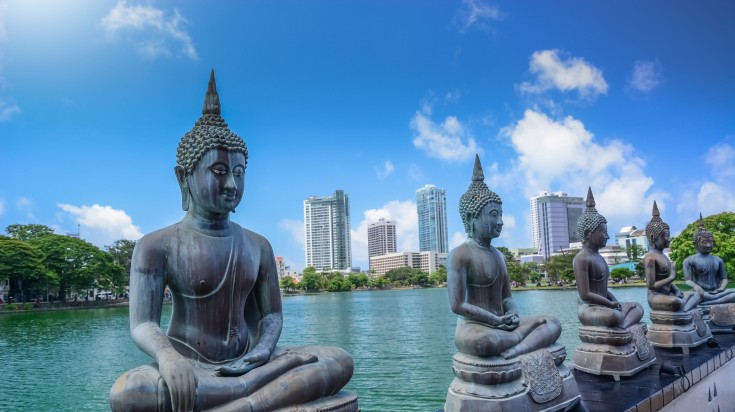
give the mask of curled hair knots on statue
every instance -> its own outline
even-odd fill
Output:
[[[490,190],[484,182],[484,176],[478,155],[476,155],[473,172],[472,181],[468,189],[460,198],[459,210],[466,232],[470,233],[470,220],[478,215],[484,206],[489,203],[493,203],[502,204],[502,201],[498,194]]]
[[[700,213],[698,230],[694,233],[694,242],[695,248],[701,241],[705,240],[714,241],[714,237],[712,233],[704,226],[704,222],[701,213]]]
[[[577,225],[577,231],[583,243],[587,241],[591,233],[602,223],[607,223],[606,218],[602,215],[598,213],[595,207],[596,204],[590,187],[589,186],[586,202],[586,208],[585,210],[578,220]]]
[[[194,127],[181,138],[177,150],[177,164],[181,166],[186,170],[187,174],[191,174],[199,161],[208,150],[215,149],[221,149],[243,153],[245,157],[245,167],[247,163],[248,153],[244,140],[228,129],[227,124],[221,116],[221,110],[213,70],[212,70],[205,98],[202,117],[196,122]]]
[[[654,243],[656,238],[665,230],[669,230],[670,229],[669,225],[660,218],[660,213],[656,201],[654,201],[652,213],[652,218],[646,226],[645,231],[650,244]]]

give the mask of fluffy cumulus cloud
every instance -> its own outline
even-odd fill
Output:
[[[412,251],[419,251],[418,232],[418,223],[416,203],[408,200],[404,201],[394,200],[387,203],[380,208],[366,210],[363,214],[363,219],[356,228],[351,230],[353,265],[358,265],[366,268],[369,262],[368,255],[367,229],[369,224],[377,222],[381,218],[396,222],[397,252]]]
[[[735,183],[733,183],[735,176],[735,147],[729,144],[722,143],[709,148],[705,156],[705,163],[710,167],[710,176],[702,181],[694,183],[690,189],[685,190],[677,207],[677,213],[693,216],[691,221],[701,212],[704,216],[735,210]]]
[[[532,82],[524,82],[519,85],[519,89],[522,93],[533,94],[540,94],[552,90],[558,90],[564,92],[571,92],[576,91],[581,99],[593,100],[601,94],[607,94],[608,85],[604,78],[601,70],[586,62],[583,58],[573,57],[563,59],[558,50],[535,51],[530,58],[529,72],[536,77]]]
[[[463,4],[455,17],[454,22],[461,33],[463,33],[472,27],[479,27],[483,28],[487,26],[488,22],[493,21],[501,20],[503,16],[499,8],[496,7],[479,0],[463,0]]]
[[[116,240],[123,239],[136,240],[143,236],[138,226],[133,225],[131,217],[124,211],[113,208],[109,206],[94,205],[90,206],[77,206],[66,204],[57,204],[63,211],[73,216],[75,220],[80,226],[81,235],[83,239],[100,247],[112,244]]]
[[[454,116],[447,116],[442,123],[436,123],[430,118],[431,112],[424,109],[417,112],[411,121],[410,125],[415,134],[413,141],[414,146],[431,157],[453,162],[471,160],[476,153],[482,153],[470,131]]]
[[[646,93],[652,91],[662,83],[662,68],[660,63],[657,59],[653,61],[636,61],[634,64],[632,73],[629,81],[630,87],[640,92]]]
[[[383,165],[381,167],[377,167],[376,166],[375,171],[377,178],[381,180],[386,178],[392,174],[394,170],[394,165],[389,161],[385,161]]]
[[[595,140],[594,135],[586,129],[582,122],[569,116],[561,119],[553,119],[543,113],[527,109],[523,118],[513,125],[503,129],[503,134],[507,137],[518,154],[511,172],[522,186],[527,197],[535,195],[542,189],[562,190],[574,195],[584,195],[588,186],[592,187],[600,211],[605,213],[608,218],[630,219],[642,216],[647,210],[650,214],[650,205],[654,198],[661,202],[668,197],[665,193],[650,193],[654,180],[644,172],[645,161],[635,155],[632,147],[618,140],[601,143]]]
[[[304,221],[285,219],[279,222],[279,228],[287,232],[291,235],[291,240],[297,244],[303,247],[305,246],[305,236]]]
[[[99,27],[111,38],[122,36],[135,43],[139,53],[147,58],[153,59],[163,56],[169,56],[176,54],[185,56],[193,60],[197,59],[197,52],[189,35],[183,28],[187,21],[178,10],[174,10],[172,16],[167,16],[164,11],[151,6],[139,5],[129,5],[124,1],[119,1],[99,23]]]

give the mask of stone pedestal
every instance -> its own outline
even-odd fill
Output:
[[[702,305],[699,307],[703,312],[703,318],[709,327],[712,333],[735,333],[735,303],[727,303],[729,304],[709,305]]]
[[[449,412],[508,411],[553,411],[564,410],[577,404],[581,398],[576,383],[568,368],[562,365],[567,353],[563,345],[555,344],[547,348],[507,360],[500,357],[481,358],[458,353],[453,357],[453,370],[455,378],[450,385],[444,411]]]
[[[693,348],[707,342],[712,336],[709,328],[704,322],[699,308],[695,308],[687,312],[683,311],[677,312],[653,310],[650,314],[651,324],[648,329],[647,336],[652,345],[657,347],[674,348],[681,348],[684,354],[689,354],[689,348]]]
[[[358,406],[358,399],[355,393],[347,391],[341,391],[334,395],[318,399],[309,403],[280,409],[275,412],[279,412],[348,412],[360,412],[360,408]]]
[[[654,363],[656,359],[654,349],[646,337],[646,328],[644,324],[640,323],[627,329],[586,326],[580,326],[579,335],[581,342],[573,354],[572,359],[574,368],[581,371],[597,375],[612,375],[615,381],[619,381],[621,376],[631,376]]]

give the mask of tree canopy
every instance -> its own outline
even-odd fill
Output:
[[[711,253],[723,259],[729,277],[732,278],[735,273],[735,212],[724,212],[719,214],[706,217],[703,219],[704,225],[713,235],[715,244]],[[698,219],[691,223],[677,236],[672,241],[670,247],[670,257],[675,262],[677,269],[677,278],[683,278],[683,260],[689,256],[693,255],[697,252],[693,243],[694,235],[700,225]]]
[[[38,224],[13,224],[6,227],[6,233],[12,238],[14,238],[24,242],[28,242],[35,239],[48,235],[54,234],[54,230],[47,226]]]
[[[54,285],[58,280],[55,274],[46,269],[44,265],[44,255],[42,251],[31,245],[18,239],[4,237],[0,239],[0,282],[10,278],[11,289],[19,291],[25,296],[28,296],[28,290],[38,285]]]

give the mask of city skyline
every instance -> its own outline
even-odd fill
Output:
[[[429,183],[445,189],[449,250],[466,239],[457,204],[470,183],[475,152],[480,156],[488,186],[503,199],[503,232],[492,244],[512,248],[532,246],[530,197],[543,190],[583,197],[591,186],[599,212],[607,218],[611,239],[622,226],[645,227],[655,199],[674,236],[699,217],[735,209],[735,43],[735,3],[721,0],[697,3],[687,1],[594,3],[577,0],[551,2],[462,0],[441,2],[299,1],[202,2],[161,0],[79,0],[75,2],[0,0],[0,229],[12,224],[46,224],[61,234],[80,231],[80,237],[102,247],[122,238],[133,239],[180,221],[184,214],[173,169],[178,141],[198,120],[211,68],[215,71],[222,112],[231,130],[245,140],[249,153],[243,200],[230,219],[268,239],[286,266],[303,271],[305,247],[302,201],[312,194],[328,194],[339,188],[350,194],[352,265],[368,269],[368,224],[382,218],[396,222],[397,251],[419,251],[415,190]]]

